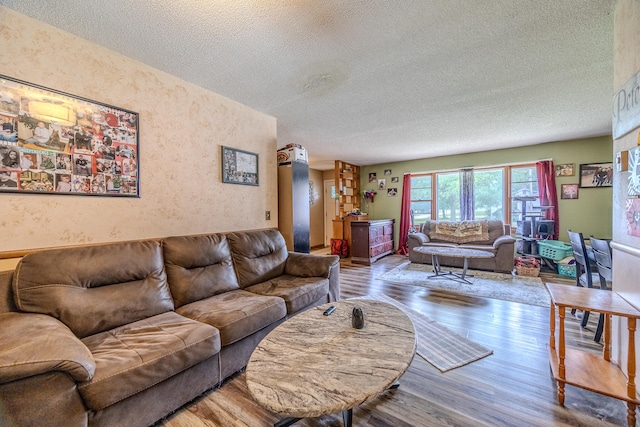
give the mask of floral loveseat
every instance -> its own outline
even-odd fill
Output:
[[[488,251],[494,254],[494,258],[469,259],[468,268],[501,272],[508,272],[513,271],[515,251],[515,240],[510,234],[510,225],[506,224],[499,220],[481,220],[477,221],[446,222],[442,221],[427,221],[420,228],[419,232],[410,233],[408,237],[409,255],[410,262],[431,264],[431,255],[416,253],[413,249],[420,246],[459,246]],[[438,260],[442,266],[463,267],[463,258],[439,256]]]
[[[186,236],[38,251],[24,256],[14,271],[0,273],[0,426],[62,426],[66,427],[107,426],[143,427],[152,424],[244,367],[255,347],[266,334],[289,317],[304,310],[339,298],[339,260],[337,256],[320,256],[289,252],[279,230],[263,230]]]

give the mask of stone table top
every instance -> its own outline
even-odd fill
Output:
[[[419,246],[412,249],[416,252],[429,255],[444,256],[463,258],[491,258],[496,257],[494,253],[488,251],[463,247],[443,246]]]
[[[394,384],[410,365],[416,350],[415,330],[412,321],[402,310],[390,304],[368,300],[334,302],[310,309],[284,322],[266,336],[255,349],[246,368],[246,381],[249,391],[257,403],[274,413],[287,417],[304,418],[341,412],[353,408],[377,395]],[[365,314],[365,328],[353,329],[350,315],[355,306],[361,307]],[[333,304],[337,308],[330,316],[324,316],[322,312]]]

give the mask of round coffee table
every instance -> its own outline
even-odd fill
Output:
[[[287,418],[274,425],[280,427],[287,426],[302,418],[342,412],[345,426],[351,426],[352,409],[387,389],[397,387],[396,382],[409,366],[416,352],[416,342],[414,326],[408,315],[393,305],[377,301],[359,300],[355,301],[341,301],[312,308],[284,322],[266,336],[255,349],[246,368],[246,381],[248,389],[256,402],[269,411]],[[365,314],[365,328],[353,329],[351,315],[354,307],[361,307]],[[322,313],[333,304],[337,309],[327,317]]]
[[[450,278],[452,280],[460,280],[471,285],[471,282],[465,278],[474,276],[467,274],[468,263],[468,259],[473,258],[491,258],[496,257],[494,253],[487,251],[462,247],[442,246],[422,246],[413,248],[415,252],[432,256],[432,263],[434,270],[434,274],[428,278],[443,276]],[[445,256],[463,258],[463,269],[461,273],[457,273],[452,271],[444,272],[442,270],[439,261],[438,256]]]

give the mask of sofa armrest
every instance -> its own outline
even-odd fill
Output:
[[[425,234],[420,232],[416,232],[412,233],[408,233],[408,239],[409,247],[415,247],[420,246],[426,243],[430,242],[430,238]]]
[[[289,252],[285,267],[284,273],[290,275],[302,277],[329,277],[330,269],[332,265],[339,264],[339,257],[336,255],[316,255],[294,252]]]
[[[329,302],[340,300],[340,278],[339,274],[340,270],[339,256],[335,255],[316,255],[293,252],[289,252],[285,267],[285,274],[301,277],[323,277],[329,279]]]
[[[75,336],[67,326],[51,316],[41,314],[10,312],[0,314],[0,369],[0,384],[5,383],[51,371],[62,371],[67,373],[76,381],[89,381],[95,373],[95,361],[92,354],[80,339]]]
[[[493,244],[493,248],[497,250],[501,245],[508,244],[515,244],[515,240],[512,236],[508,235],[502,235],[495,240]]]

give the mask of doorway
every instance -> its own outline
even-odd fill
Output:
[[[335,218],[337,211],[336,207],[338,202],[335,196],[335,180],[325,180],[324,183],[324,246],[330,246],[330,239],[332,238],[333,226],[332,222]]]

